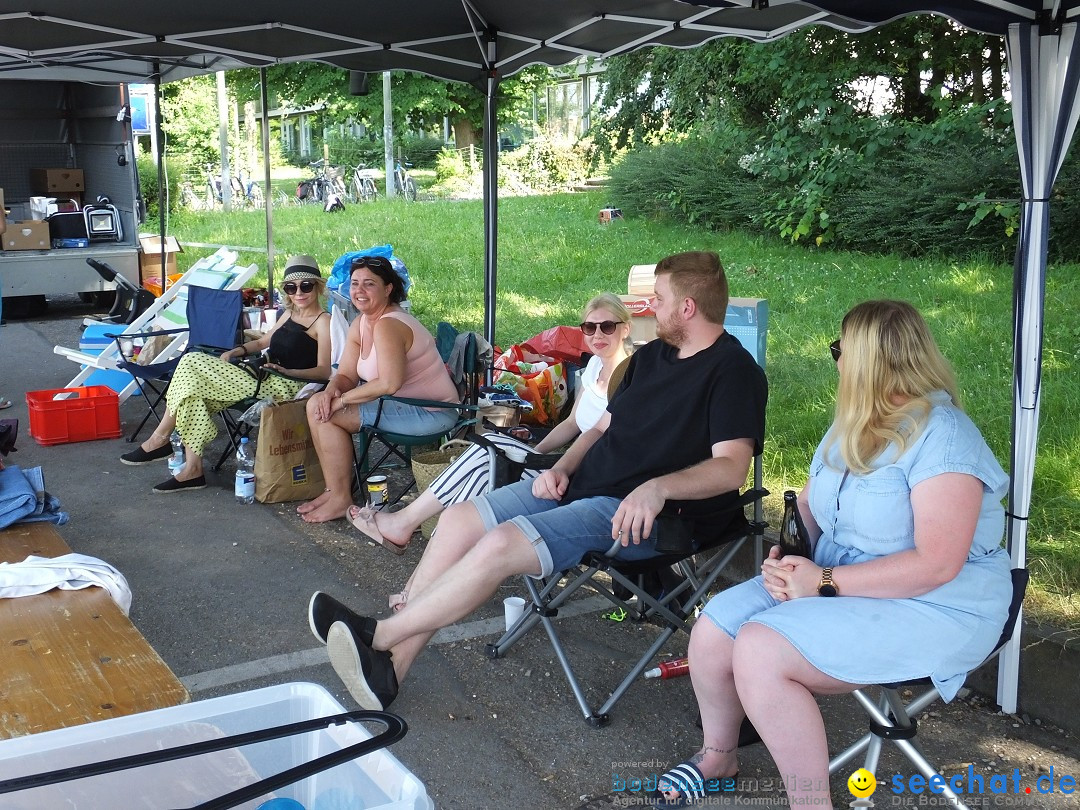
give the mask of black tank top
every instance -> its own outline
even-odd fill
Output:
[[[318,341],[305,332],[309,327],[302,326],[291,318],[271,335],[269,354],[272,361],[287,369],[310,369],[318,365]],[[323,312],[311,323],[313,324],[327,312]]]

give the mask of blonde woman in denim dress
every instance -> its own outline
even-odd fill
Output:
[[[809,480],[799,496],[799,508],[813,544],[813,559],[781,555],[775,546],[762,566],[762,575],[722,592],[710,601],[694,629],[689,649],[691,674],[702,717],[704,743],[692,758],[661,777],[658,806],[680,806],[694,796],[733,789],[737,742],[741,720],[747,715],[760,734],[785,781],[790,803],[830,808],[827,740],[815,695],[847,693],[862,685],[930,676],[947,701],[954,697],[968,673],[990,653],[1002,630],[1011,597],[1010,560],[1002,545],[1007,477],[973,423],[960,408],[953,375],[918,311],[903,301],[869,301],[854,307],[843,319],[840,340],[831,346],[840,377],[834,422],[812,458]]]

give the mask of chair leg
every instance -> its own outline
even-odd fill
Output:
[[[937,700],[940,696],[936,688],[932,688],[905,704],[895,688],[882,686],[880,699],[876,702],[861,689],[855,690],[852,694],[870,719],[870,732],[830,761],[829,770],[831,774],[843,769],[861,752],[866,751],[863,767],[876,774],[881,748],[886,740],[893,743],[927,780],[939,773],[926,758],[915,741],[917,737],[917,724],[914,717]],[[968,810],[967,806],[943,779],[942,792],[950,806],[962,810]]]
[[[159,390],[147,381],[144,380],[138,383],[138,387],[148,407],[148,409],[139,424],[135,429],[126,439],[127,443],[132,443],[136,441],[137,437],[147,423],[152,414],[159,424],[161,419],[156,409],[161,403],[165,396],[167,387]],[[156,396],[152,402],[146,389],[150,389]]]

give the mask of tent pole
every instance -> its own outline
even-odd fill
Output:
[[[493,31],[489,31],[486,36],[488,66],[484,80],[485,100],[483,140],[484,253],[485,309],[484,337],[491,345],[495,346],[496,318],[497,258],[498,190],[498,161],[497,96],[499,77],[496,67],[496,38]],[[491,370],[489,368],[487,382],[490,383]]]
[[[267,306],[272,308],[274,299],[273,291],[274,287],[273,281],[275,256],[275,250],[273,234],[273,216],[271,178],[267,80],[267,68],[261,67],[260,73],[261,129],[261,143],[264,169],[263,180],[265,189],[264,200],[266,228],[267,254]]]
[[[161,71],[160,62],[155,60],[153,67],[154,90],[155,96],[155,130],[156,134],[159,219],[160,274],[161,290],[165,290],[167,283],[166,267],[167,257],[165,246],[166,232],[165,155],[165,142],[162,125],[161,82]]]

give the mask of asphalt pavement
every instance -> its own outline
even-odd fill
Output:
[[[77,368],[52,352],[53,345],[78,346],[81,319],[93,310],[74,299],[54,303],[42,318],[8,321],[0,331],[0,393],[17,403],[2,415],[20,418],[19,448],[8,463],[43,467],[46,486],[72,517],[59,531],[74,551],[102,558],[122,570],[133,589],[132,621],[198,700],[289,682],[312,682],[326,687],[346,708],[356,708],[307,626],[306,607],[313,590],[325,590],[365,613],[385,612],[387,595],[399,590],[423,550],[418,534],[406,555],[398,558],[358,537],[345,521],[310,527],[296,516],[293,505],[240,505],[232,497],[232,460],[200,491],[156,496],[150,488],[167,477],[165,462],[138,467],[123,466],[117,457],[131,448],[122,438],[42,447],[31,438],[24,392],[64,387]],[[470,618],[442,632],[419,658],[392,709],[409,723],[409,734],[392,751],[421,780],[438,808],[565,810],[640,805],[631,779],[648,779],[693,752],[700,741],[689,679],[637,683],[614,709],[610,725],[595,729],[582,718],[545,636],[535,631],[500,660],[489,660],[484,649],[502,630],[502,598],[525,590],[513,580]],[[969,764],[987,775],[1016,766],[1034,777],[1050,769],[1080,777],[1076,738],[1041,719],[1002,716],[976,695],[939,708],[919,728],[930,756],[959,771]],[[558,620],[571,654],[578,661],[589,697],[599,701],[616,685],[616,666],[628,664],[659,631],[653,625],[611,621],[603,609],[586,603],[579,615]],[[740,765],[747,801],[761,807],[779,803],[778,774],[761,744],[743,749]],[[829,738],[842,748],[866,729],[850,697],[825,700]],[[1030,807],[1056,807],[1077,802],[1059,791],[1045,797],[1037,792],[1005,797]],[[119,408],[128,432],[142,415],[143,401],[134,396]],[[887,751],[878,774],[912,774],[911,766]],[[832,781],[837,806],[850,802],[845,773]],[[891,796],[877,805],[921,804],[915,795]],[[673,656],[685,652],[685,639],[675,638],[664,650]]]

